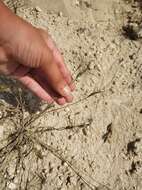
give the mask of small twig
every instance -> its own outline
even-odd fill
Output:
[[[81,175],[80,172],[79,172],[73,167],[71,163],[64,158],[62,158],[64,157],[57,152],[59,151],[50,146],[45,144],[38,139],[30,135],[30,137],[29,138],[33,141],[37,143],[43,148],[48,151],[52,153],[52,154],[63,162],[67,164],[68,167],[72,169],[72,170],[85,184],[92,190],[97,190],[97,187],[96,186],[92,184]],[[101,185],[105,187],[110,190],[112,190],[107,186],[102,184],[91,177],[90,179],[92,179],[94,181],[99,185]]]
[[[69,125],[65,127],[58,128],[50,127],[46,129],[44,127],[44,130],[40,129],[42,130],[36,130],[35,133],[42,133],[40,132],[44,133],[42,132],[53,131],[57,131],[70,130],[78,128],[82,129],[80,128],[85,128],[89,126],[91,124],[92,120],[88,120],[90,121],[88,123],[84,123],[79,125],[72,126],[74,125]]]
[[[83,101],[84,101],[89,98],[96,95],[101,93],[105,91],[103,90],[98,90],[100,91],[95,91],[90,94],[87,96],[71,104],[64,106],[60,108],[57,108],[49,110],[50,106],[49,108],[49,105],[42,111],[40,113],[33,117],[29,119],[27,119],[27,120],[24,124],[25,127],[29,126],[31,124],[37,120],[42,116],[47,113],[50,113],[55,112],[61,110],[62,110],[69,107],[77,104]]]

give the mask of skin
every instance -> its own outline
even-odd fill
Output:
[[[30,24],[25,21],[14,14],[0,1],[0,74],[8,75],[18,80],[25,86],[40,98],[50,104],[54,102],[54,101],[60,105],[64,105],[66,103],[72,102],[73,98],[72,93],[75,87],[70,73],[66,66],[60,53],[48,32],[34,27]]]

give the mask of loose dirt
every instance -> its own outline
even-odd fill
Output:
[[[0,123],[0,189],[5,190],[117,190],[142,190],[142,71],[142,49],[141,45],[142,31],[142,16],[141,1],[107,0],[53,0],[9,1],[5,1],[14,12],[36,26],[48,30],[56,42],[63,54],[66,63],[72,72],[76,85],[75,98],[73,103],[64,107],[60,107],[56,106],[50,107],[42,103],[30,93],[20,88],[14,87],[16,82],[1,77],[0,81],[2,88],[0,95],[1,118]],[[6,84],[7,88],[2,86]]]

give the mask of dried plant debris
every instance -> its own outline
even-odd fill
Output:
[[[37,27],[41,27],[49,30],[62,52],[66,63],[72,72],[76,85],[76,89],[74,93],[74,102],[61,107],[54,105],[48,105],[41,102],[19,84],[17,82],[1,76],[0,79],[0,189],[5,190],[99,190],[123,190],[142,189],[141,171],[142,165],[141,139],[142,137],[141,128],[142,124],[141,115],[142,102],[141,63],[142,58],[141,37],[141,24],[142,18],[141,1],[130,0],[129,1],[104,0],[100,1],[94,0],[60,0],[61,4],[60,9],[67,13],[65,18],[63,13],[49,12],[46,8],[42,12],[42,7],[55,5],[56,0],[34,0],[30,1],[26,0],[21,1],[17,0],[12,1],[6,0],[5,2],[20,16],[26,19]],[[32,2],[32,7],[28,6],[29,2]]]
[[[139,138],[135,139],[134,141],[130,141],[127,145],[127,155],[130,155],[137,156],[137,151],[136,153],[137,149],[137,143],[141,141],[141,139]]]
[[[132,0],[128,1],[124,1],[131,4],[130,5],[133,7],[132,11],[129,11],[127,14],[127,22],[122,28],[122,33],[127,39],[134,40],[134,41],[141,40],[142,38],[142,9],[141,11],[142,5],[142,1],[140,0]],[[137,10],[140,8],[140,11]]]
[[[122,27],[123,31],[123,35],[127,38],[131,40],[137,41],[138,40],[142,39],[142,26],[138,26],[138,24],[136,27],[136,24],[127,24],[127,25]]]
[[[112,123],[110,123],[107,127],[107,131],[102,137],[102,138],[105,144],[108,140],[109,142],[110,137],[111,139],[112,131]]]
[[[130,175],[132,175],[137,172],[137,169],[141,167],[142,167],[142,163],[139,161],[134,162],[136,161],[132,161],[131,168],[129,170]]]
[[[133,6],[134,8],[140,6],[138,7],[142,8],[142,1],[140,0],[122,0],[126,3],[127,3],[131,4],[132,8]]]

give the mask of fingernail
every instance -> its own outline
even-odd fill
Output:
[[[70,90],[69,86],[65,86],[63,90],[64,92],[65,98],[67,98],[67,101],[70,102],[73,100],[73,96],[71,92],[71,88]]]
[[[71,95],[71,91],[69,87],[70,86],[65,86],[63,90],[64,90],[64,94],[67,96],[71,96],[72,94]]]

